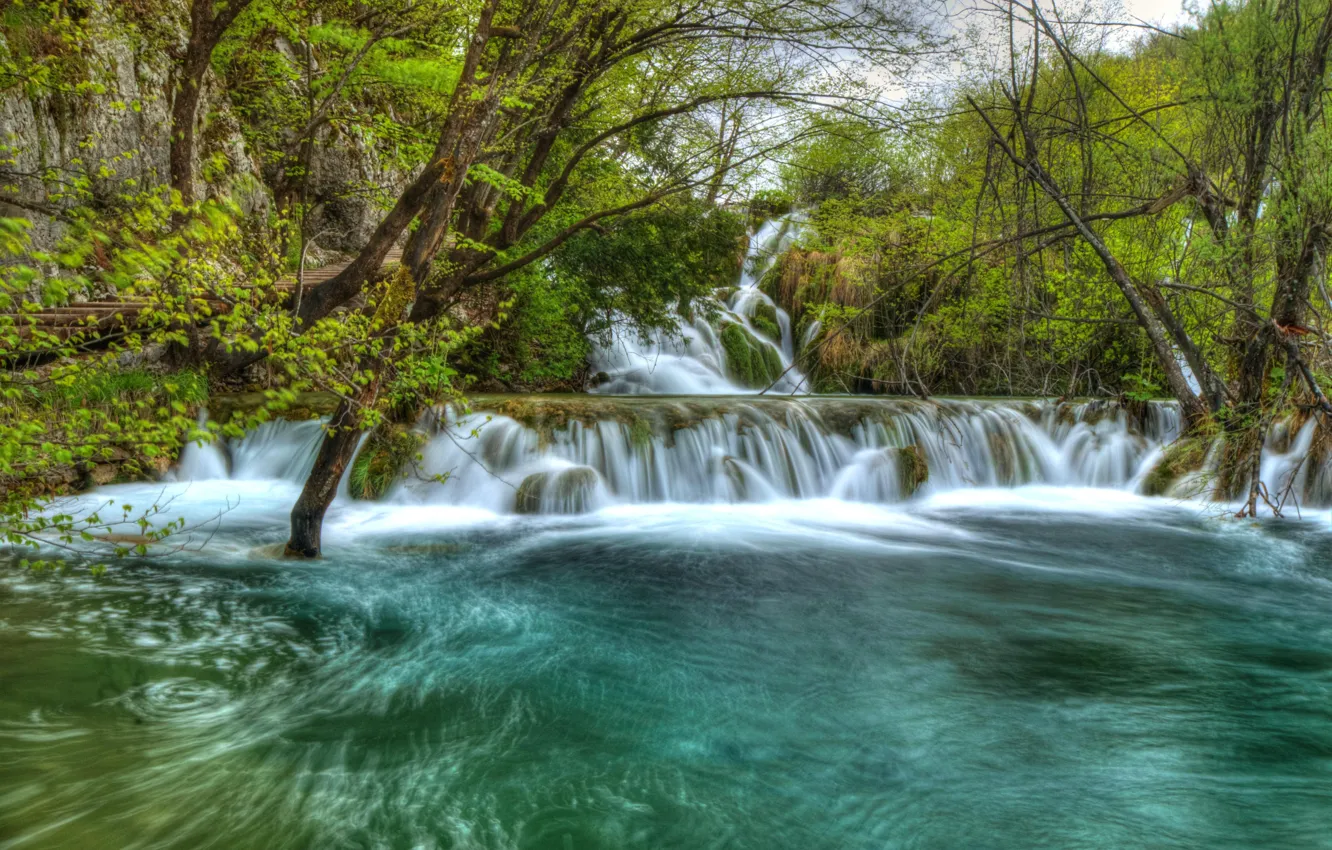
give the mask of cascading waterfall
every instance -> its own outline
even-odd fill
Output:
[[[475,411],[458,416],[451,408],[433,411],[419,426],[429,435],[415,468],[407,471],[386,498],[399,504],[451,503],[502,513],[579,513],[615,504],[738,502],[825,498],[884,503],[961,488],[1037,484],[1134,489],[1179,429],[1177,406],[1153,402],[1140,417],[1108,403],[802,397],[646,398],[502,396],[478,398]],[[178,468],[178,478],[196,480],[228,472],[230,478],[302,480],[311,465],[321,434],[319,422],[269,422],[236,443],[188,448]]]
[[[764,379],[759,387],[736,379],[738,364],[730,362],[723,334],[727,323],[744,329],[746,345],[773,349],[770,361],[781,366],[774,370],[772,392],[789,394],[806,391],[805,376],[793,364],[797,353],[790,316],[758,288],[760,280],[795,237],[801,221],[797,214],[768,220],[754,234],[735,290],[679,319],[678,330],[655,329],[645,338],[627,327],[619,328],[608,343],[594,342],[591,360],[592,371],[602,376],[592,392],[603,394],[715,395],[755,392],[770,382]],[[764,325],[761,315],[776,327]]]
[[[817,322],[795,341],[790,317],[759,289],[759,281],[797,234],[802,220],[797,213],[768,221],[754,234],[737,286],[668,331],[618,333],[611,345],[594,344],[591,365],[600,374],[592,395],[481,397],[472,413],[432,410],[417,426],[425,440],[420,459],[390,488],[384,499],[400,504],[450,504],[499,513],[579,514],[614,505],[653,503],[740,503],[802,498],[887,503],[960,489],[1036,484],[1115,489],[1182,499],[1235,500],[1218,486],[1221,445],[1201,446],[1194,464],[1163,479],[1167,446],[1180,435],[1178,406],[1172,402],[1149,402],[1133,414],[1116,403],[997,400],[932,400],[805,396],[805,376],[793,365],[800,349],[818,333]],[[227,444],[187,447],[172,475],[176,480],[303,481],[311,469],[322,432],[319,422],[275,421]],[[1263,451],[1261,478],[1274,504],[1314,507],[1332,505],[1332,453],[1309,420],[1275,426]],[[736,381],[737,338],[746,357],[759,351],[768,380]],[[345,476],[340,498],[351,498]]]

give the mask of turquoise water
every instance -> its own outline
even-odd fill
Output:
[[[455,509],[382,510],[338,519],[326,561],[298,566],[263,557],[282,535],[282,512],[258,504],[235,515],[203,551],[113,567],[103,579],[0,568],[0,848],[138,847],[613,848],[1332,848],[1332,541],[1323,522],[1251,525],[1208,518],[1187,507],[1091,490],[965,493],[896,509],[828,502],[620,509],[577,519],[458,518]]]

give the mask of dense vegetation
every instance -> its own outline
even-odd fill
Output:
[[[314,471],[294,512],[290,554],[317,555],[323,513],[367,429],[392,447],[391,426],[469,388],[584,389],[589,339],[671,325],[734,279],[750,225],[793,209],[808,223],[762,286],[791,315],[814,390],[859,392],[1167,396],[1179,399],[1192,433],[1224,438],[1233,488],[1258,500],[1258,451],[1272,419],[1293,409],[1326,413],[1322,320],[1332,205],[1324,115],[1332,22],[1328,3],[1281,0],[1213,5],[1177,31],[1140,30],[1132,42],[1085,9],[1063,16],[1018,4],[978,9],[967,35],[948,38],[923,6],[802,0],[684,4],[654,0],[297,0],[10,0],[0,3],[0,346],[6,360],[0,428],[0,524],[12,543],[58,534],[124,548],[102,518],[37,509],[44,498],[83,484],[158,470],[182,445],[279,415],[306,389],[339,397]],[[721,333],[734,373],[756,388],[774,377],[769,348]],[[210,388],[261,390],[265,402],[228,421],[198,419]],[[899,88],[921,61],[965,69],[960,80],[903,104]],[[339,258],[349,263],[329,280],[307,287],[308,270]],[[113,298],[126,305],[120,322],[77,306]]]
[[[1119,396],[1129,402],[1160,396],[1177,398],[1192,433],[1222,442],[1221,493],[1247,499],[1249,513],[1261,497],[1258,454],[1276,417],[1327,415],[1326,257],[1332,232],[1331,140],[1324,122],[1332,19],[1327,3],[1252,2],[1213,5],[1177,32],[1145,30],[1133,44],[1113,46],[1089,9],[1060,16],[1037,7],[1006,6],[985,43],[1005,46],[996,65],[979,67],[929,110],[921,127],[905,136],[844,119],[797,149],[785,168],[786,185],[796,203],[813,209],[808,237],[765,282],[766,290],[819,338],[804,354],[818,389],[902,392]]]

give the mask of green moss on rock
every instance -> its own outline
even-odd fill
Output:
[[[929,467],[924,454],[917,444],[896,449],[896,459],[902,498],[908,498],[916,493],[920,486],[927,482],[929,477]]]
[[[742,325],[730,322],[721,329],[720,340],[726,356],[726,371],[729,378],[745,387],[758,389],[770,385],[782,372],[781,357],[774,348],[758,339]]]
[[[561,470],[535,473],[527,476],[518,487],[514,511],[521,514],[554,513],[574,514],[587,512],[592,509],[594,495],[601,478],[594,469],[584,466],[578,466]]]
[[[353,461],[348,481],[349,491],[353,498],[365,500],[376,500],[385,496],[391,487],[417,459],[419,451],[425,441],[425,435],[417,431],[398,428],[379,429],[368,438]]]
[[[750,319],[750,323],[757,332],[775,343],[781,343],[781,331],[777,316],[777,310],[774,305],[766,303],[760,303],[755,306],[754,312]]]
[[[1208,439],[1196,436],[1187,436],[1179,439],[1167,447],[1161,459],[1145,477],[1142,487],[1142,492],[1147,495],[1166,495],[1178,480],[1186,474],[1200,470],[1205,462],[1209,448]]]

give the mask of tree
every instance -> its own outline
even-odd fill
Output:
[[[188,207],[195,202],[195,181],[196,129],[204,79],[209,70],[214,50],[228,30],[254,0],[191,0],[189,8],[189,26],[187,43],[175,70],[171,116],[171,140],[169,158],[171,188],[180,195],[182,205]],[[181,220],[179,213],[176,218],[178,225]]]
[[[1198,29],[1183,35],[1191,75],[1200,85],[1180,102],[1145,103],[1115,86],[1101,56],[1080,54],[1069,34],[1072,27],[1056,14],[1015,3],[1006,7],[1011,32],[1028,32],[1031,46],[1024,52],[1013,46],[1011,67],[994,82],[999,101],[983,106],[974,95],[967,102],[986,123],[994,143],[1032,186],[1055,204],[1064,221],[1095,252],[1151,341],[1158,365],[1195,430],[1215,416],[1232,436],[1228,477],[1248,480],[1248,512],[1259,497],[1258,458],[1270,422],[1271,358],[1277,353],[1287,361],[1281,377],[1299,374],[1320,409],[1332,410],[1298,348],[1315,276],[1323,275],[1330,207],[1321,180],[1309,181],[1311,173],[1322,173],[1326,140],[1321,125],[1328,55],[1332,45],[1332,14],[1326,4],[1290,2],[1214,6],[1201,20]],[[1221,272],[1229,294],[1164,278],[1135,279],[1090,216],[1118,221],[1160,215],[1187,198],[1208,228],[1213,252],[1203,260]],[[1235,369],[1227,387],[1163,295],[1162,289],[1185,289],[1221,300],[1230,307]],[[1157,183],[1158,199],[1109,213],[1091,209],[1106,160],[1130,157]],[[1180,109],[1204,131],[1193,138],[1160,121],[1160,112]],[[1078,165],[1079,195],[1066,188],[1051,163]],[[1097,114],[1095,100],[1108,101],[1115,113],[1107,119]],[[1271,308],[1261,311],[1257,300],[1264,290],[1270,294]],[[1106,127],[1133,128],[1135,135],[1111,134]],[[1201,387],[1201,396],[1183,370],[1185,362]],[[1043,61],[1042,44],[1054,55]]]
[[[345,271],[302,304],[301,323],[319,319],[354,295],[409,220],[416,219],[396,285],[413,287],[408,324],[432,321],[463,289],[489,284],[546,257],[577,234],[609,218],[644,209],[672,196],[717,183],[726,172],[765,154],[764,146],[737,157],[741,136],[736,126],[698,146],[651,136],[709,105],[750,101],[801,102],[812,98],[798,87],[812,77],[811,69],[780,61],[756,69],[744,50],[729,52],[743,67],[723,63],[729,45],[767,44],[771,55],[817,46],[860,51],[865,57],[898,56],[921,35],[913,20],[871,5],[851,16],[820,0],[755,7],[751,5],[696,7],[585,4],[567,8],[557,21],[554,3],[519,9],[493,1],[481,9],[461,77],[433,158],[383,222],[371,243]],[[318,554],[321,520],[359,441],[358,410],[373,402],[390,361],[387,341],[358,367],[368,376],[364,391],[338,408],[311,475],[293,512],[293,533],[287,553],[309,557]],[[597,183],[594,175],[611,151],[634,154],[638,179],[582,214],[545,231],[544,223]],[[447,260],[435,269],[435,257],[447,247]],[[385,317],[385,327],[397,327],[395,317]]]

